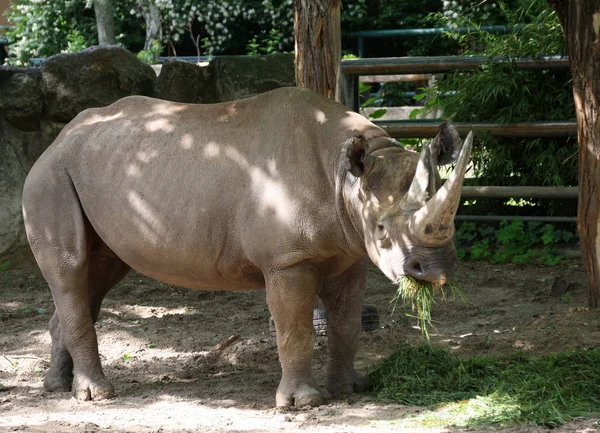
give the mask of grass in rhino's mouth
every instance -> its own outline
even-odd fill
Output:
[[[466,300],[462,292],[453,282],[445,285],[417,279],[406,275],[402,275],[397,279],[398,288],[394,297],[391,303],[396,303],[401,299],[405,306],[410,305],[413,314],[407,313],[407,316],[416,318],[422,333],[429,342],[429,334],[428,327],[432,326],[431,311],[434,302],[434,296],[436,291],[440,292],[442,296],[442,300],[446,301],[446,295],[445,288],[449,289],[454,298],[457,294],[464,302]]]

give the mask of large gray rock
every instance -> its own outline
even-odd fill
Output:
[[[0,66],[0,113],[2,113],[7,121],[25,131],[34,131],[40,129],[40,121],[44,106],[41,74],[39,68],[18,68],[7,66]]]
[[[138,59],[130,52],[118,46],[94,46],[77,53],[59,54],[48,58],[41,66],[42,77],[45,85],[45,98],[47,109],[47,114],[50,120],[61,122],[68,122],[80,112],[88,108],[108,105],[123,97],[131,95],[140,95],[153,96],[155,74],[151,67]]]
[[[24,251],[25,235],[21,210],[21,195],[23,183],[30,167],[46,145],[41,128],[41,119],[43,112],[43,85],[39,68],[17,68],[1,65],[0,70],[0,262]]]
[[[26,241],[21,210],[21,202],[22,188],[29,169],[42,152],[55,137],[46,135],[43,131],[26,132],[16,127],[4,117],[4,114],[0,113],[0,256],[0,261],[8,258],[21,257],[28,249]]]
[[[213,83],[212,70],[209,66],[203,66],[193,63],[173,59],[162,65],[161,71],[155,83],[155,97],[162,99],[178,102],[191,103],[213,103],[217,102],[215,88]]]
[[[295,86],[294,54],[273,54],[262,56],[237,56],[217,57],[211,63],[218,102],[224,102],[254,96],[261,93],[281,87]]]

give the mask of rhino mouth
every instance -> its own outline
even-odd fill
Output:
[[[413,252],[403,265],[401,274],[409,276],[417,280],[442,285],[444,285],[455,272],[458,266],[455,250],[452,246],[448,246],[439,251],[434,251],[430,248],[424,247],[418,248],[418,250]],[[393,275],[397,280],[401,275]]]

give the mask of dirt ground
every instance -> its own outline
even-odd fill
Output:
[[[269,334],[269,316],[263,291],[237,292],[201,292],[175,288],[132,273],[108,295],[97,328],[105,373],[115,386],[118,396],[110,401],[80,403],[67,394],[51,394],[44,392],[41,382],[49,361],[50,345],[47,323],[54,309],[52,300],[43,279],[27,270],[10,266],[0,274],[0,431],[53,432],[299,432],[449,432],[460,430],[452,427],[405,426],[403,419],[428,409],[376,402],[368,393],[330,401],[325,406],[295,410],[274,409],[274,396],[280,375],[275,342]],[[445,304],[438,302],[433,312],[437,330],[433,331],[432,343],[463,354],[490,354],[520,351],[542,354],[573,348],[600,347],[600,310],[587,310],[581,264],[573,258],[553,268],[528,265],[495,265],[479,262],[462,263],[456,279],[470,303],[466,304],[451,299]],[[402,342],[421,343],[421,336],[413,319],[407,319],[402,304],[392,313],[393,285],[375,269],[370,269],[366,303],[376,305],[380,314],[380,328],[373,332],[362,332],[357,365],[362,373]],[[324,383],[327,339],[319,336],[316,343],[313,369],[318,382]],[[553,431],[560,432],[591,432],[600,430],[600,420],[577,419]],[[488,432],[547,432],[545,428],[517,426],[503,428],[496,426],[475,429]],[[210,350],[236,333],[241,337],[216,356]]]

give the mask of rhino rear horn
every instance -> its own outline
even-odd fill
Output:
[[[422,149],[413,180],[406,195],[403,197],[400,207],[406,212],[414,211],[424,206],[428,199],[433,193],[434,186],[432,180],[433,180],[432,159],[430,144],[425,144]]]
[[[462,187],[466,170],[469,162],[473,139],[473,135],[470,131],[463,145],[454,170],[446,182],[425,205],[412,216],[410,222],[411,229],[424,244],[437,244],[445,242],[452,238],[454,231],[454,219],[460,200]]]
[[[445,165],[453,162],[456,160],[459,153],[461,140],[456,127],[447,121],[444,121],[439,127],[439,132],[431,143],[431,148],[435,166],[436,165]]]
[[[433,140],[423,146],[420,157],[414,177],[408,192],[405,196],[401,205],[402,209],[406,212],[414,211],[424,206],[428,199],[434,195],[436,190],[435,184],[436,174],[435,166],[447,164],[456,160],[461,141],[457,130],[450,122],[444,121],[439,127],[439,132]]]

